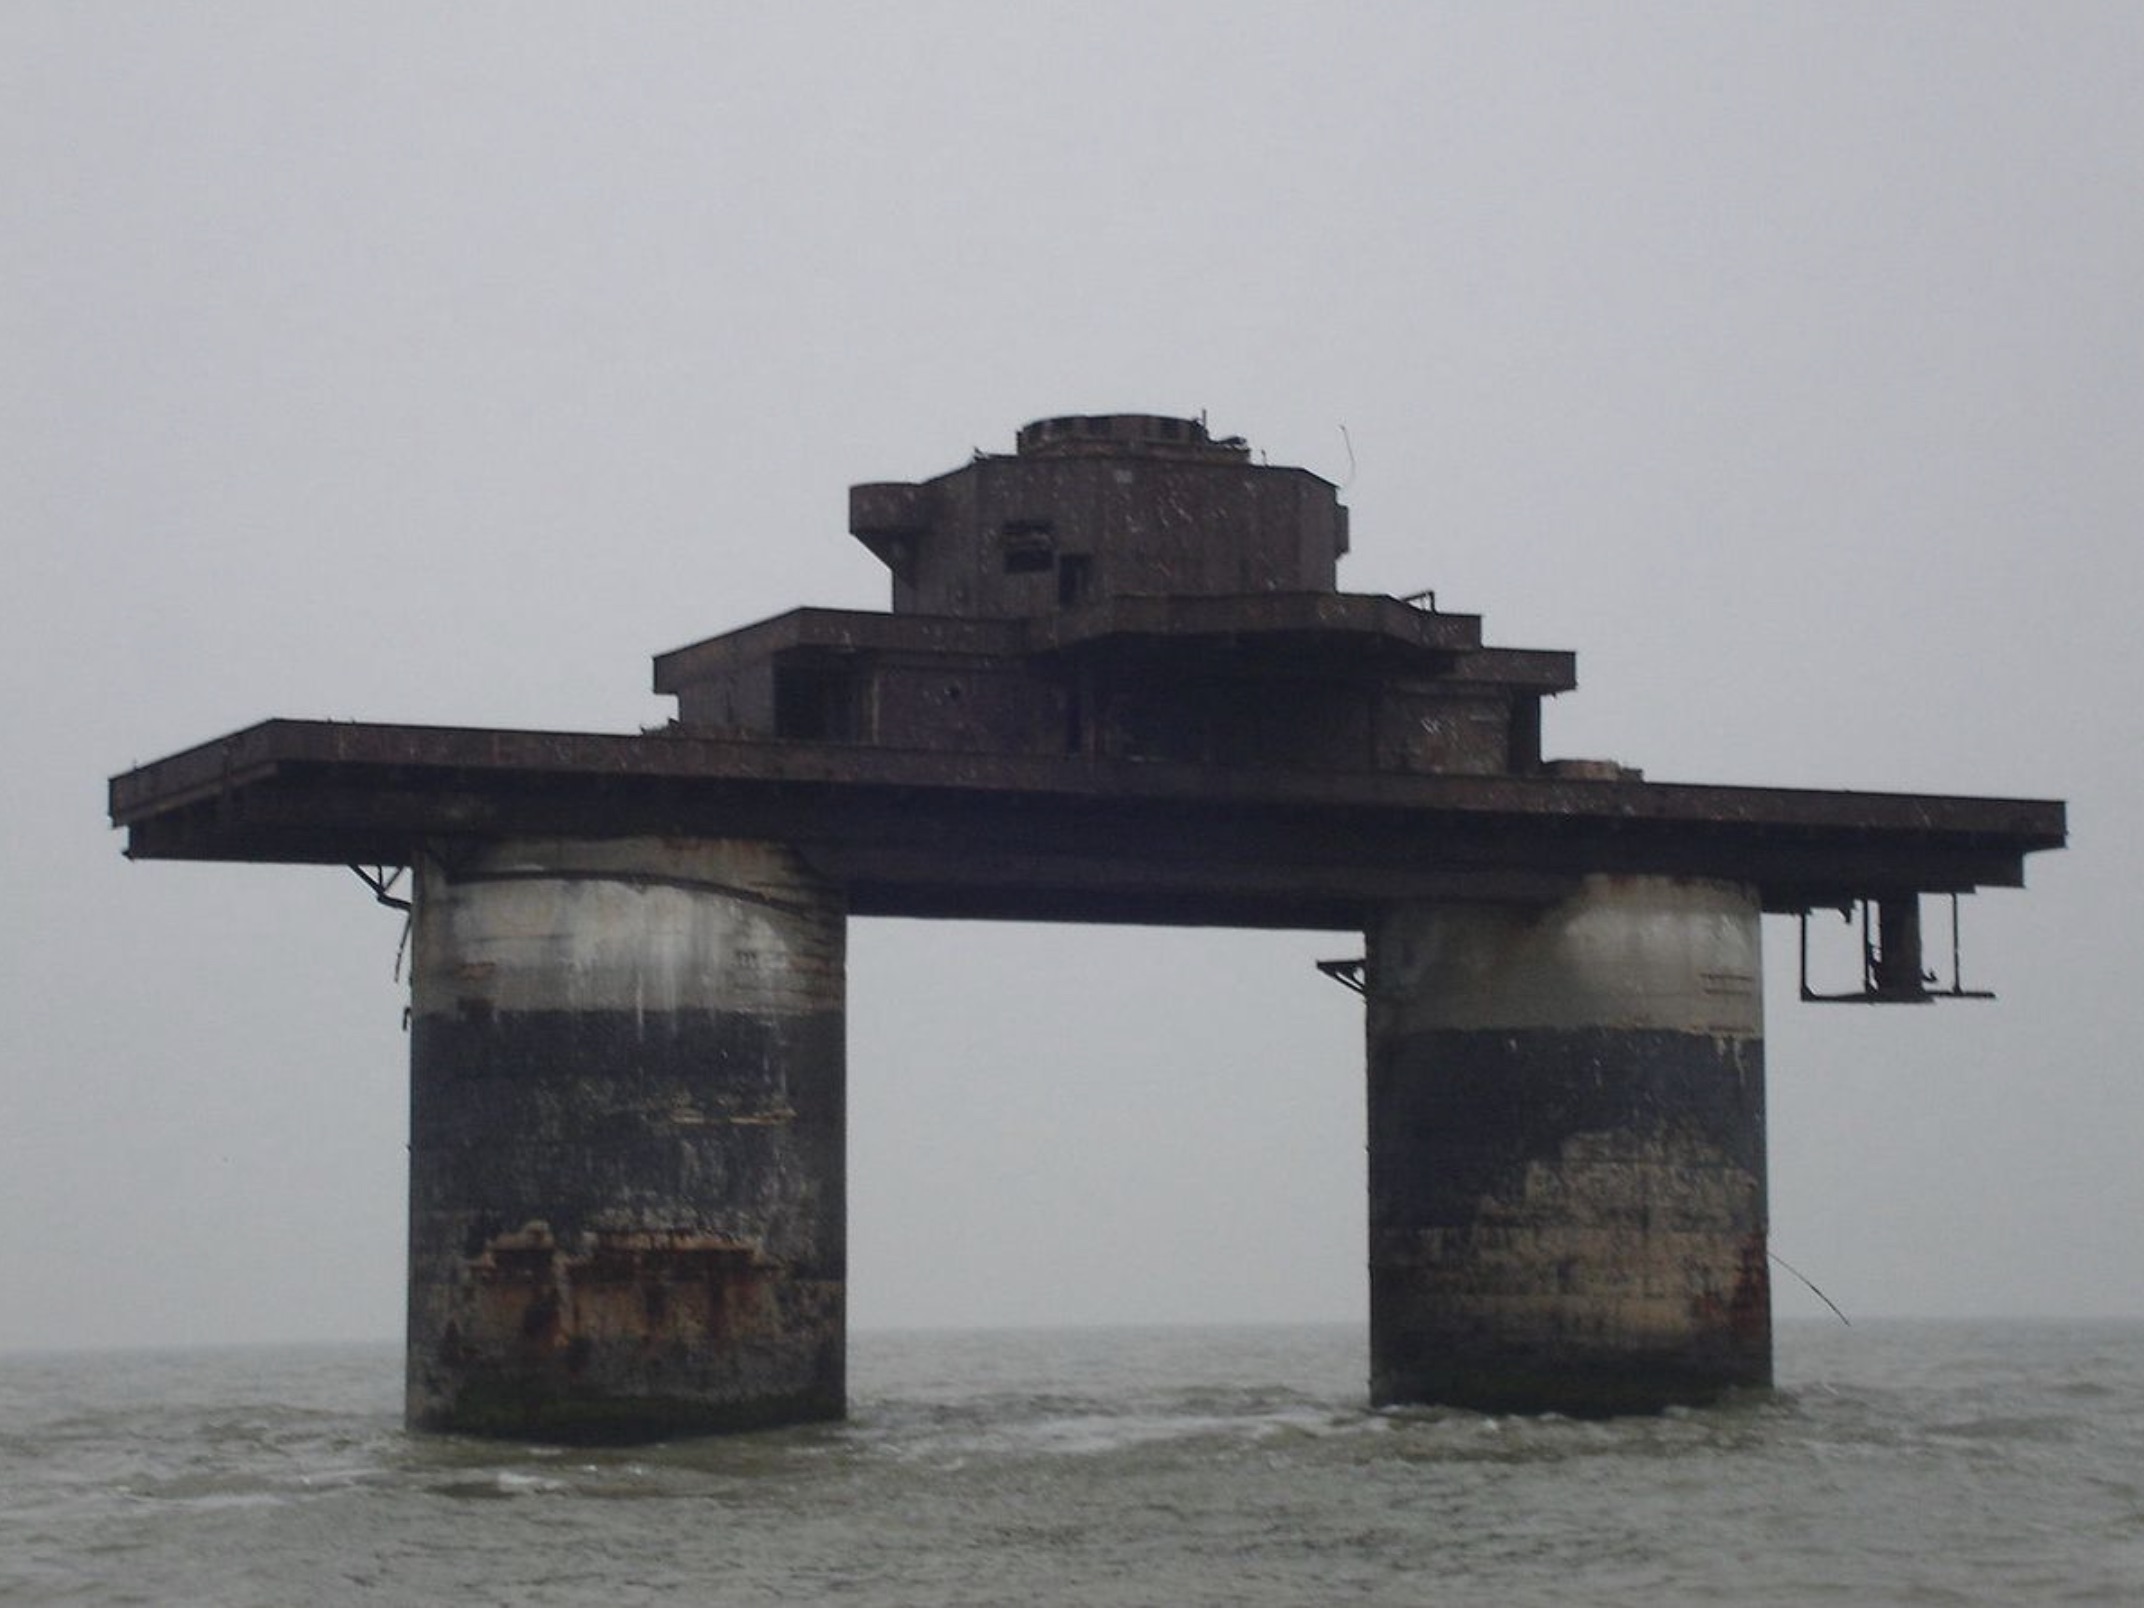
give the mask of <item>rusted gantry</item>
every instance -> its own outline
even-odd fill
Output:
[[[891,614],[803,609],[657,657],[655,688],[679,701],[669,728],[633,736],[272,720],[114,779],[110,807],[133,856],[413,868],[410,1422],[428,1428],[612,1441],[838,1415],[844,1407],[844,925],[849,914],[1346,929],[1367,935],[1372,1393],[1376,1399],[1596,1413],[1698,1400],[1770,1378],[1758,913],[1873,908],[1865,999],[1924,1000],[1919,898],[2022,883],[2024,856],[2064,842],[2064,807],[2052,802],[1657,784],[1613,764],[1542,759],[1540,701],[1576,685],[1572,654],[1484,646],[1477,617],[1335,590],[1348,520],[1331,484],[1176,418],[1107,414],[1035,422],[1016,445],[925,482],[853,487],[850,527],[893,574]]]

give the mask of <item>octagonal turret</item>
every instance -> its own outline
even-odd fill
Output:
[[[893,576],[892,612],[971,618],[1029,618],[1117,597],[1327,593],[1336,590],[1336,561],[1347,549],[1347,515],[1332,484],[1303,469],[1255,464],[1242,438],[1213,439],[1202,420],[1143,414],[1052,416],[1019,429],[1013,455],[978,454],[965,466],[925,481],[867,483],[850,488],[850,531],[887,565]]]

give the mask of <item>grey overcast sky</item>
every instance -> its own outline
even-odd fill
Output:
[[[389,1336],[401,1326],[406,1111],[396,920],[341,870],[125,863],[102,814],[109,774],[272,715],[627,730],[668,718],[647,687],[650,654],[801,604],[884,607],[884,572],[843,531],[849,482],[933,475],[1059,411],[1208,411],[1216,429],[1349,485],[1352,592],[1435,590],[1504,645],[1577,649],[1581,686],[1548,713],[1550,753],[1615,757],[1664,779],[2068,797],[2074,846],[1968,906],[1968,975],[2001,1001],[1879,1012],[1795,1004],[1792,923],[1768,922],[1773,1245],[1853,1314],[2144,1314],[2144,881],[2140,507],[2144,505],[2144,8],[2134,4],[1059,5],[10,4],[0,8],[0,502],[5,508],[0,1347]],[[1353,937],[858,923],[851,972],[851,1314],[856,1325],[1359,1318],[1364,1308],[1360,1009],[1310,965]],[[1822,1310],[1782,1277],[1782,1314]]]

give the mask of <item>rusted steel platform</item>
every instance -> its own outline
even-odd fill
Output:
[[[402,865],[425,840],[461,836],[738,837],[786,840],[849,888],[853,913],[1361,929],[1370,910],[1398,898],[1551,900],[1587,870],[1698,876],[1751,883],[1773,913],[1839,907],[1858,900],[2022,885],[2024,856],[2064,843],[2061,802],[1669,784],[1633,779],[1321,772],[1071,756],[967,754],[700,736],[679,730],[624,736],[277,720],[264,723],[114,778],[110,808],[134,858]]]

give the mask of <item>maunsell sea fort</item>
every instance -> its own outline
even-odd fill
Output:
[[[1577,686],[1572,653],[1484,645],[1478,617],[1336,588],[1350,523],[1333,485],[1183,418],[1115,413],[1049,418],[934,479],[852,486],[849,529],[891,572],[889,613],[804,608],[658,656],[653,681],[678,707],[665,728],[623,735],[270,720],[114,778],[109,803],[131,857],[349,865],[410,912],[412,946],[408,1422],[420,1429],[608,1443],[836,1417],[845,1411],[845,928],[851,914],[1359,931],[1363,952],[1325,968],[1366,997],[1371,1399],[1580,1414],[1653,1410],[1771,1381],[1760,915],[1849,910],[1863,927],[1859,1004],[1919,1004],[1966,992],[1923,901],[2021,884],[2027,855],[2065,842],[2060,802],[1665,784],[1610,761],[1543,757],[1541,702]]]

